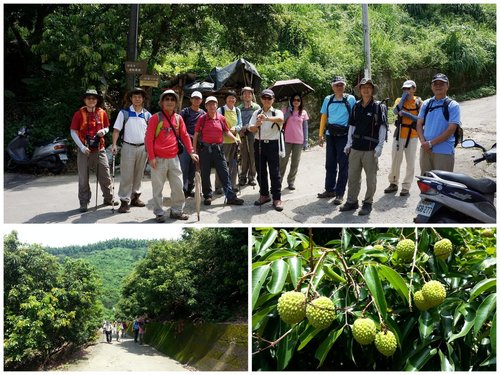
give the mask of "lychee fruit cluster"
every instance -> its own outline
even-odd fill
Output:
[[[394,354],[397,348],[397,341],[395,335],[390,331],[385,332],[381,331],[375,335],[375,345],[378,351],[382,354],[388,357]]]
[[[434,255],[439,259],[445,260],[446,259],[451,255],[453,246],[451,241],[448,239],[443,239],[439,241],[437,241],[434,245]]]
[[[359,318],[354,321],[352,328],[352,333],[354,338],[359,344],[363,345],[367,345],[372,343],[375,338],[376,333],[377,329],[375,323],[372,319],[366,318]]]
[[[421,291],[415,292],[414,297],[414,302],[416,307],[421,311],[425,311],[431,308],[435,307],[439,305],[445,300],[446,296],[446,291],[444,285],[438,281],[434,280],[428,282],[423,286]]]
[[[383,245],[379,244],[377,244],[373,246],[373,249],[381,251],[385,250],[384,249]]]
[[[290,324],[294,324],[299,322],[303,320],[306,314],[306,298],[303,293],[292,291],[290,291],[283,294],[278,300],[277,309],[281,319],[286,323]]]
[[[306,315],[308,319],[310,324],[314,327],[318,329],[322,329],[326,328],[333,322],[335,314],[334,305],[332,301],[328,298],[323,296],[312,301],[306,308]]]
[[[399,241],[396,247],[396,252],[399,258],[404,261],[408,261],[412,259],[414,254],[415,244],[413,240],[409,239],[406,239]]]
[[[425,311],[429,309],[431,307],[430,306],[424,298],[422,294],[422,291],[416,291],[414,295],[414,302],[416,307],[421,311]]]

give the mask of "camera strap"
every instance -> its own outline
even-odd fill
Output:
[[[175,129],[170,120],[168,114],[164,113],[163,114],[164,118],[165,117],[169,124],[178,142],[180,142],[180,144],[184,145],[179,136],[176,132]],[[174,113],[174,115],[176,118],[177,125],[179,126],[179,121],[176,113]]]

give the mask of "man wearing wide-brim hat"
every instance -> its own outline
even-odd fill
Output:
[[[106,111],[102,108],[103,102],[103,96],[94,89],[88,89],[83,96],[84,106],[74,113],[71,124],[71,136],[78,148],[77,161],[79,180],[78,194],[81,212],[87,212],[91,197],[91,191],[89,181],[89,169],[95,169],[98,181],[100,185],[104,198],[104,205],[113,205],[114,201],[111,189],[112,183],[109,168],[109,164],[105,150],[105,145],[104,136],[109,132],[109,120]]]
[[[355,88],[355,92],[362,97],[354,106],[345,152],[349,155],[348,184],[348,195],[346,203],[340,207],[340,211],[350,211],[358,209],[358,197],[361,186],[361,176],[363,169],[365,172],[367,189],[361,210],[357,213],[360,215],[367,215],[372,211],[373,198],[375,193],[377,180],[378,160],[382,152],[387,130],[387,108],[383,103],[374,100],[374,96],[378,89],[371,79],[363,78]]]
[[[118,210],[119,213],[125,213],[130,212],[130,206],[140,207],[144,207],[145,203],[140,199],[142,179],[144,172],[144,166],[147,160],[147,155],[145,150],[144,141],[147,127],[147,123],[151,116],[150,112],[145,109],[144,104],[148,94],[141,88],[135,88],[126,93],[126,104],[124,109],[120,110],[113,127],[113,142],[112,151],[115,155],[117,151],[117,141],[122,131],[122,141],[120,171],[120,185],[118,194],[121,204]]]

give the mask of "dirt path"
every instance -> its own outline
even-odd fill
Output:
[[[141,372],[150,371],[191,371],[187,367],[157,351],[156,349],[146,344],[142,345],[137,344],[130,338],[126,338],[117,343],[116,338],[110,345],[103,340],[83,350],[82,355],[57,369],[59,371],[137,371]]]
[[[196,221],[194,199],[187,199],[185,211],[190,215],[188,222],[176,222],[167,218],[167,224],[193,224],[198,223],[204,225],[215,223],[272,224],[322,223],[335,224],[392,224],[413,223],[416,207],[419,201],[419,191],[416,183],[410,188],[410,196],[401,197],[397,194],[384,194],[383,189],[388,186],[387,176],[390,170],[392,138],[385,145],[379,164],[377,186],[372,213],[368,217],[355,214],[339,212],[338,207],[332,204],[332,200],[318,199],[316,194],[324,190],[325,167],[325,149],[317,146],[302,154],[294,192],[285,188],[281,193],[285,208],[283,212],[276,212],[269,203],[260,209],[252,204],[258,197],[258,188],[244,186],[239,196],[245,200],[244,206],[225,206],[223,196],[215,195],[212,206],[201,206],[201,222]],[[35,177],[30,175],[6,173],[4,177],[4,191],[5,223],[154,223],[151,183],[149,178],[144,178],[142,199],[148,203],[146,208],[132,208],[131,212],[126,214],[112,213],[110,207],[100,206],[95,211],[93,207],[95,203],[94,197],[89,212],[82,214],[78,211],[77,188],[77,175]],[[472,138],[488,148],[496,141],[496,96],[460,103],[465,138]],[[456,148],[455,171],[472,175],[477,178],[486,176],[496,179],[496,166],[483,163],[474,166],[472,160],[482,155],[480,150]],[[163,195],[169,197],[169,188],[167,183]],[[364,196],[365,184],[363,180],[360,199]],[[95,190],[95,180],[91,177],[91,188]],[[420,172],[417,154],[416,173]],[[117,192],[119,185],[119,174],[115,184]],[[394,131],[392,123],[389,130]],[[100,196],[99,203],[103,203]]]

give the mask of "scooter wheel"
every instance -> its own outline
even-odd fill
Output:
[[[57,160],[53,168],[50,169],[50,172],[57,175],[62,173],[65,169],[66,168],[66,164],[61,161],[62,160]]]
[[[10,172],[14,172],[18,170],[19,169],[19,165],[14,162],[13,159],[11,159],[9,158],[6,164],[6,170]]]

